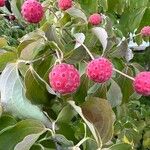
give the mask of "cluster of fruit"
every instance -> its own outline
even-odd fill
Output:
[[[78,70],[72,65],[64,63],[63,63],[56,65],[52,70],[49,75],[49,80],[50,84],[55,91],[60,93],[63,94],[67,94],[72,93],[76,91],[80,84],[80,76]],[[91,80],[98,83],[103,83],[107,81],[112,77],[113,71],[113,64],[107,58],[101,57],[100,57],[89,62],[86,68],[86,73],[90,80]],[[43,8],[41,3],[35,0],[28,0],[23,3],[21,12],[23,17],[27,22],[32,23],[39,23],[42,19],[44,15],[44,8]],[[145,96],[149,96],[150,94],[150,72],[146,71],[140,73],[134,78],[133,83],[134,88],[136,92]],[[93,13],[89,18],[89,22],[90,24],[95,26],[99,25],[102,21],[103,17],[99,14],[97,13]],[[64,11],[72,7],[73,5],[73,1],[71,0],[58,0],[58,8]],[[148,27],[144,27],[141,31],[141,35],[146,36],[150,36],[150,26],[146,26]],[[0,7],[3,7],[5,4],[5,0],[0,0]]]
[[[63,94],[67,94],[72,93],[76,91],[80,84],[80,77],[79,73],[76,68],[72,65],[64,63],[60,64],[59,64],[53,67],[52,71],[49,74],[49,80],[50,84],[55,91],[60,93]],[[90,80],[91,80],[97,83],[103,83],[107,81],[112,77],[113,71],[113,64],[107,58],[101,57],[90,61],[87,65],[86,70],[86,74]],[[147,71],[139,73],[136,77],[135,77],[133,82],[133,86],[136,92],[145,96],[150,96],[150,72]]]

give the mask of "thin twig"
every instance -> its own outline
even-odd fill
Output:
[[[132,77],[118,70],[114,68],[113,69],[113,70],[122,75],[134,81],[135,79]]]

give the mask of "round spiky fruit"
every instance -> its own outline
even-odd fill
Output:
[[[112,75],[113,71],[113,66],[111,62],[107,59],[103,57],[102,57],[95,59],[88,63],[86,70],[86,73],[89,78],[90,79],[95,82],[102,83],[110,79]]]
[[[80,84],[80,76],[78,70],[72,65],[64,63],[60,64],[59,64],[53,67],[52,71],[49,74],[49,80],[50,84],[54,91],[55,91],[61,94],[70,94],[76,91]]]
[[[58,0],[58,7],[62,10],[66,10],[72,7],[73,4],[72,0]]]
[[[5,5],[5,0],[0,0],[0,7],[6,6]]]
[[[102,18],[100,14],[96,13],[92,14],[89,18],[89,23],[96,26],[97,25],[101,24],[102,22]]]
[[[135,81],[133,83],[134,88],[137,93],[145,96],[150,96],[150,72],[146,71],[144,72],[142,72],[138,74],[135,78]]]
[[[42,20],[44,13],[43,7],[42,7],[41,3],[35,0],[28,0],[23,3],[21,12],[23,16],[23,17],[27,22],[32,23],[38,23]]]
[[[142,36],[150,36],[150,26],[146,26],[142,28],[141,33]]]

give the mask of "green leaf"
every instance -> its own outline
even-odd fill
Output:
[[[30,150],[30,149],[37,140],[45,131],[44,129],[42,132],[36,134],[32,134],[28,135],[20,142],[15,146],[14,150]]]
[[[53,42],[57,43],[58,46],[62,49],[63,48],[63,44],[61,42],[59,36],[61,36],[57,33],[56,28],[53,24],[52,26],[49,25],[45,31],[45,35],[49,41],[55,41]]]
[[[48,104],[51,99],[55,97],[55,93],[43,79],[37,74],[33,68],[33,67],[30,66],[30,68],[27,72],[25,76],[25,82],[26,90],[26,94],[27,98],[31,100],[33,102],[31,103],[40,104]],[[47,89],[48,87],[49,89],[49,90]],[[36,91],[35,89],[36,86]]]
[[[17,122],[12,116],[8,115],[2,115],[0,119],[0,132],[4,129],[11,126],[15,125]]]
[[[102,140],[103,144],[107,142],[112,138],[113,130],[113,126],[115,119],[115,117],[111,107],[108,101],[107,100],[94,97],[90,97],[86,100],[87,101],[83,103],[82,108],[83,114],[87,120],[91,122],[96,128]]]
[[[81,10],[74,7],[72,7],[66,10],[66,12],[70,15],[75,17],[80,18],[86,22],[87,24],[87,17],[86,16]]]
[[[60,143],[62,148],[68,147],[72,147],[74,145],[73,142],[65,138],[63,135],[59,134],[55,134],[53,137],[53,139],[59,143],[59,145]]]
[[[87,97],[88,85],[89,81],[86,75],[83,75],[80,80],[81,80],[80,83],[80,85],[75,94],[73,94],[73,96],[74,100],[80,104],[82,104],[85,100],[86,95]]]
[[[2,71],[5,67],[7,63],[12,61],[16,59],[17,59],[17,57],[15,53],[11,52],[3,52],[5,53],[0,53],[0,71]]]
[[[102,147],[102,143],[101,138],[97,133],[97,132],[92,122],[91,124],[86,118],[87,117],[84,117],[82,110],[79,106],[76,105],[74,101],[68,101],[68,102],[75,110],[80,116],[84,121],[89,128],[92,134],[98,145],[98,147]]]
[[[19,122],[13,127],[9,129],[4,132],[0,133],[0,148],[1,150],[5,150],[8,149],[6,150],[14,149],[17,144],[23,140],[24,140],[23,142],[25,142],[25,140],[26,139],[30,136],[28,135],[38,134],[45,131],[45,128],[43,124],[37,121],[33,120],[24,120],[20,122]],[[21,149],[22,150],[30,150],[27,148],[30,148],[32,141],[33,143],[31,136],[29,137],[31,138],[26,145],[22,145],[27,147],[22,147],[20,143]],[[20,147],[18,146],[17,146],[16,150]],[[22,149],[25,148],[27,149]]]
[[[5,47],[3,46],[7,46],[7,40],[5,38],[1,37],[0,38],[0,48]]]
[[[34,59],[37,54],[38,54],[41,49],[40,48],[45,45],[45,40],[42,38],[39,39],[27,45],[25,45],[27,46],[23,48],[21,52],[20,58],[26,60],[30,60]]]
[[[6,111],[10,112],[20,118],[31,118],[39,120],[46,124],[47,126],[51,126],[51,124],[49,120],[41,110],[40,108],[36,106],[31,104],[29,100],[25,97],[24,88],[22,84],[21,78],[20,78],[18,70],[18,64],[14,63],[10,63],[12,64],[7,65],[3,72],[2,73],[0,80],[0,84],[1,100],[2,105],[4,106]]]
[[[85,12],[89,15],[93,13],[97,12],[98,8],[98,0],[78,0],[78,1],[80,4],[82,8],[82,10],[83,8]]]
[[[142,6],[141,8],[139,8],[135,10],[129,11],[127,8],[126,10],[122,16],[119,23],[120,24],[120,28],[123,33],[125,33],[125,36],[128,32],[132,32],[137,28],[138,28],[140,24],[146,9],[146,7],[143,8]]]
[[[22,16],[20,12],[21,7],[23,3],[23,0],[12,0],[11,3],[11,9],[16,18],[20,21],[23,20]]]
[[[122,144],[116,144],[110,147],[109,150],[132,150],[132,146],[128,144],[124,143],[120,143]]]
[[[114,107],[115,107],[121,104],[122,100],[122,96],[123,98],[122,93],[120,86],[112,79],[111,80],[111,85],[106,95],[108,100],[113,108]]]
[[[94,33],[101,43],[103,48],[103,54],[105,52],[107,45],[108,40],[107,42],[108,35],[106,31],[106,30],[101,27],[96,27],[92,28],[92,30],[93,34]]]
[[[66,122],[66,123],[71,121],[71,120],[75,115],[76,114],[74,110],[71,109],[73,108],[69,105],[68,105],[64,107],[59,114],[56,120],[56,122]],[[69,112],[69,113],[68,114],[68,112]]]
[[[122,102],[128,102],[129,101],[129,97],[134,93],[133,85],[133,81],[132,80],[125,77],[121,75],[120,74],[118,79],[117,77],[117,81],[116,81],[120,87],[122,92],[123,96]],[[127,67],[125,68],[123,68],[125,69],[121,71],[128,75],[132,77],[133,75],[133,70],[132,72],[131,68]]]
[[[0,118],[2,114],[2,107],[0,102]]]

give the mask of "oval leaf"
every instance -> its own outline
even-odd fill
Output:
[[[11,112],[12,114],[16,115],[20,118],[31,118],[39,120],[46,124],[47,126],[51,126],[51,124],[49,120],[45,115],[40,109],[40,108],[36,106],[31,104],[29,100],[25,97],[24,88],[22,84],[22,82],[18,72],[17,64],[16,63],[12,63],[8,65],[7,65],[3,72],[2,73],[0,80],[1,101],[1,102],[5,109],[5,111]]]
[[[87,24],[87,17],[86,16],[81,10],[74,7],[72,7],[66,10],[66,11],[69,15],[83,19]]]
[[[0,133],[0,149],[3,150],[14,149],[14,148],[16,145],[17,144],[27,136],[31,134],[38,134],[44,131],[45,129],[44,125],[41,123],[37,121],[33,120],[29,120],[31,119],[27,120],[24,120],[18,123],[13,127],[9,129],[4,132]],[[28,144],[30,145],[30,141]],[[20,150],[24,150],[24,149],[20,148],[22,149]],[[28,150],[26,148],[25,150]]]
[[[103,47],[103,53],[105,51],[107,46],[108,41],[107,37],[108,39],[108,35],[106,31],[106,30],[101,27],[96,27],[92,28],[92,31],[97,37],[101,43]]]
[[[89,120],[96,128],[99,133],[103,143],[105,143],[109,141],[112,137],[113,131],[113,125],[115,120],[114,118],[114,114],[112,110],[111,106],[107,100],[94,97],[90,97],[82,106],[83,116],[84,114],[85,118]]]

